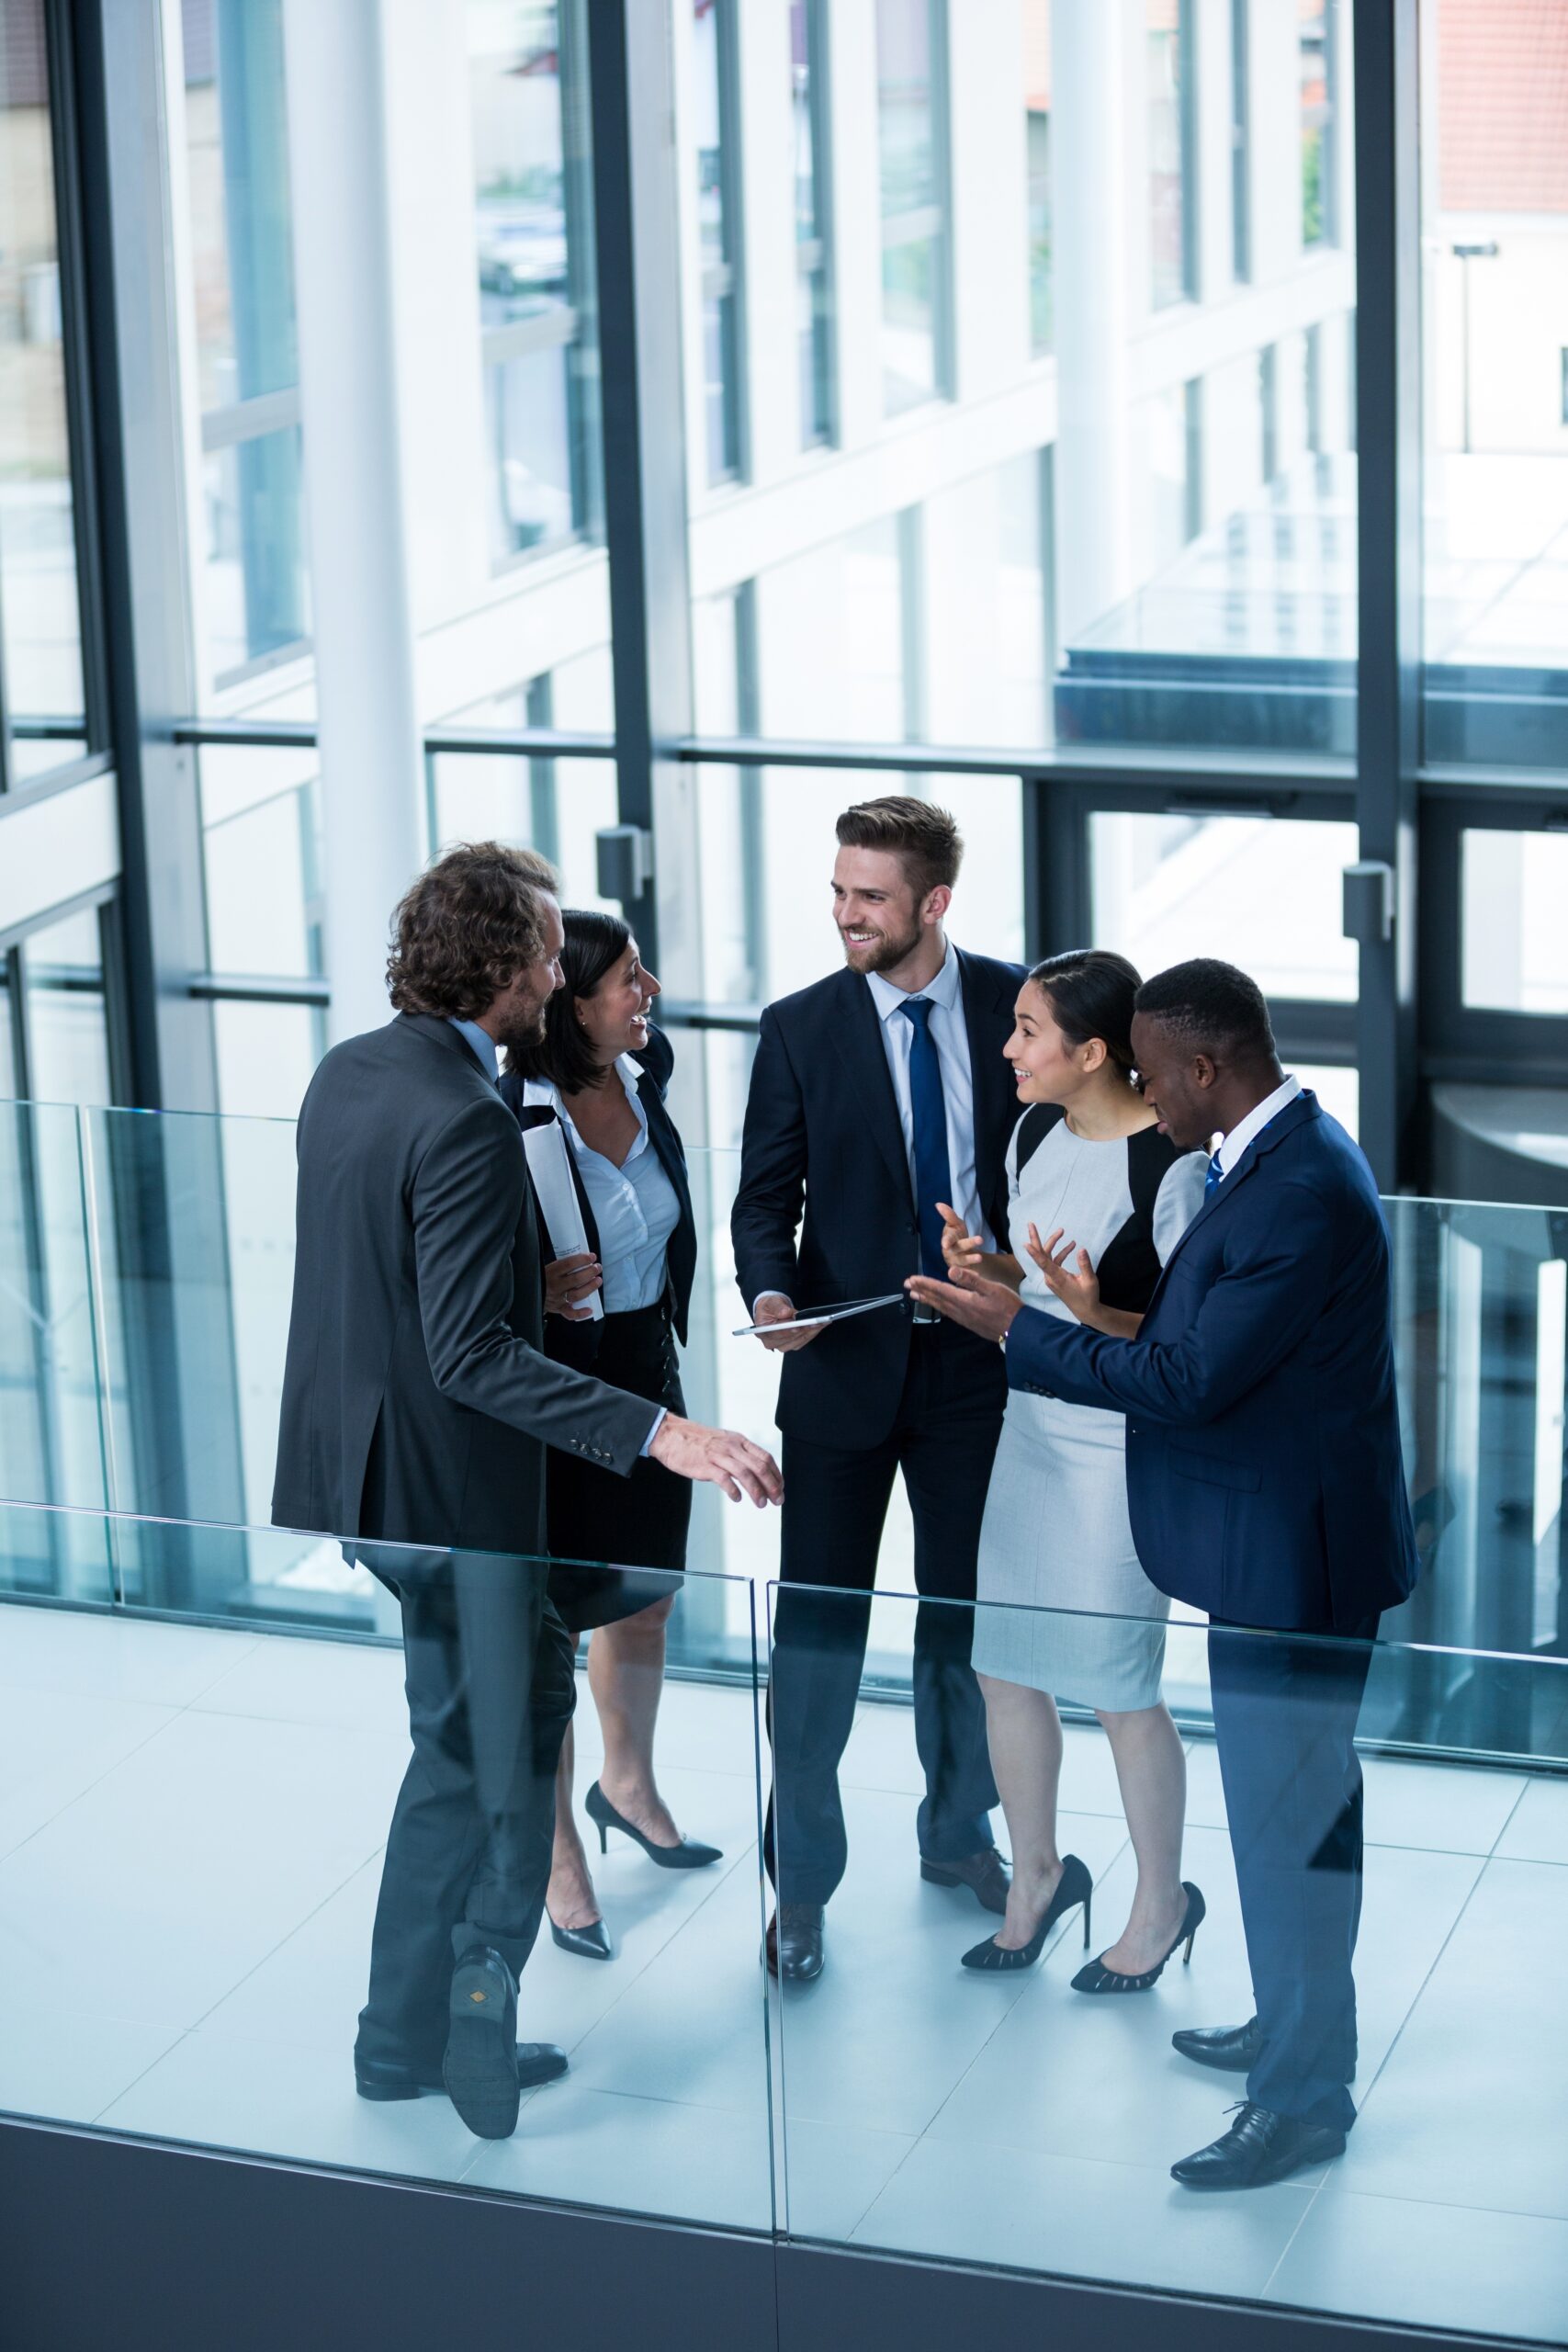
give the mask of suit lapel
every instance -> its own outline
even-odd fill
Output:
[[[677,1134],[656,1083],[648,1071],[642,1071],[638,1080],[638,1096],[647,1122],[649,1141],[675,1193],[683,1223],[693,1217],[687,1169]]]
[[[1157,1297],[1166,1271],[1196,1233],[1235,1196],[1238,1188],[1255,1174],[1263,1157],[1306,1118],[1318,1115],[1317,1099],[1306,1091],[1288,1103],[1249,1145],[1237,1167],[1222,1180],[1174,1245],[1154,1295]]]
[[[914,1193],[898,1108],[874,1000],[863,977],[846,969],[839,975],[831,1027],[834,1044],[849,1069],[854,1089],[851,1100],[859,1106],[901,1194],[914,1207]]]

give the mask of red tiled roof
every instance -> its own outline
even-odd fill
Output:
[[[1568,212],[1568,0],[1439,0],[1437,96],[1439,198],[1444,210],[1529,213]]]

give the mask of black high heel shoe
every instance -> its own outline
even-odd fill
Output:
[[[1051,1928],[1070,1909],[1080,1903],[1084,1910],[1084,1948],[1089,1943],[1093,1883],[1090,1873],[1079,1858],[1070,1854],[1063,1858],[1062,1872],[1051,1900],[1031,1940],[1022,1948],[1006,1949],[998,1946],[992,1937],[963,1954],[962,1965],[971,1970],[994,1973],[1019,1970],[1033,1965],[1038,1960]]]
[[[1102,1957],[1087,1964],[1072,1980],[1072,1989],[1090,1995],[1136,1993],[1152,1987],[1175,1952],[1185,1942],[1184,1965],[1190,1964],[1196,1931],[1207,1914],[1203,1895],[1196,1886],[1183,1881],[1181,1889],[1188,1899],[1182,1923],[1169,1948],[1154,1967],[1139,1974],[1124,1974],[1107,1967]]]
[[[610,1961],[614,1955],[604,1922],[601,1919],[580,1928],[563,1928],[551,1918],[548,1922],[552,1939],[558,1948],[574,1955],[596,1960]]]
[[[584,1809],[599,1829],[602,1853],[607,1852],[607,1832],[614,1826],[634,1840],[658,1867],[670,1870],[691,1870],[708,1866],[722,1859],[722,1850],[710,1845],[683,1839],[673,1848],[656,1844],[618,1812],[604,1795],[596,1780],[584,1797]]]

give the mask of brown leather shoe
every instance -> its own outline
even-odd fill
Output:
[[[972,1891],[981,1907],[998,1915],[1005,1915],[1010,1881],[1010,1871],[995,1846],[990,1846],[968,1856],[940,1863],[921,1859],[920,1876],[928,1883],[947,1887],[964,1886]]]
[[[783,1982],[810,1982],[820,1974],[824,1964],[824,1905],[789,1902],[780,1905],[768,1924],[765,1939],[765,1962],[770,1972]]]

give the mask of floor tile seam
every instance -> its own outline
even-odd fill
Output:
[[[1399,2024],[1390,2039],[1357,2107],[1357,2117],[1363,2113],[1392,2061],[1395,2052],[1481,1885],[1488,1864],[1487,1858],[1475,1858],[1479,1864],[1468,1889],[1422,1978],[1404,2007]]]
[[[1024,1978],[1014,1999],[1008,2005],[916,2135],[918,2141],[927,2137],[1002,2028],[1011,2020],[1020,2004],[1035,1985],[1043,1982],[1045,1962],[1063,1942],[1068,1931],[1070,1922],[1065,1917],[1031,1970],[1019,1972]],[[1125,1855],[1133,1850],[1130,1834],[1115,1849],[1094,1885],[1097,1892]]]
[[[860,2210],[855,2218],[841,2233],[842,2242],[849,2242],[866,2222],[874,2208],[891,2188],[920,2143],[920,2136],[889,2133],[886,2136],[904,2139],[908,2143],[889,2177]],[[787,2136],[784,2155],[785,2185],[784,2228],[787,2234],[790,2229]]]
[[[755,1840],[737,1853],[734,1860],[685,1917],[674,1924],[665,1937],[622,1984],[606,2007],[585,2028],[581,2035],[568,2047],[574,2052],[614,2015],[655,1962],[662,1958],[683,1931],[691,1926],[757,1847]],[[541,1917],[541,1929],[548,1924],[547,1917]]]
[[[384,1838],[349,1870],[344,1877],[333,1886],[268,1949],[193,2022],[187,2030],[199,2031],[210,2018],[265,1966],[299,1936],[384,1850]]]
[[[1105,2172],[1142,2175],[1160,2179],[1168,2176],[1169,2167],[1162,2163],[1136,2164],[1121,2157],[1097,2155],[1084,2152],[1066,2152],[1030,2146],[997,2137],[987,2143],[1003,2154],[1054,2163],[1094,2166]],[[1310,2200],[1321,2190],[1323,2183],[1288,2180],[1269,2186],[1290,2188],[1295,2196]],[[917,2144],[922,2144],[928,2134],[922,2133]]]
[[[1260,2290],[1260,2300],[1270,2301],[1275,2281],[1327,2184],[1331,2173],[1326,2171],[1324,2177],[1311,2186],[1311,2192],[1296,2222]]]
[[[1540,2222],[1568,2232],[1568,2199],[1561,2211],[1550,2211],[1512,2203],[1500,2204],[1483,2203],[1453,2196],[1415,2196],[1403,2191],[1355,2184],[1353,2176],[1341,2170],[1345,2158],[1337,2159],[1320,2188],[1331,2196],[1358,2198],[1371,2202],[1415,2205],[1435,2212],[1454,2212]]]
[[[170,1729],[185,1712],[184,1708],[167,1707],[161,1710],[164,1718],[68,1798],[44,1820],[39,1823],[14,1846],[0,1853],[0,1870],[46,1829],[51,1826],[119,1769]]]
[[[277,1713],[246,1709],[207,1706],[195,1700],[186,1703],[179,1712],[198,1715],[209,1721],[265,1724],[292,1730],[336,1730],[369,1734],[378,1733],[379,1727],[370,1723],[331,1716]],[[393,1733],[412,1749],[405,1721],[393,1726]],[[390,1733],[382,1732],[380,1736],[392,1736]]]
[[[254,1634],[243,1638],[243,1645],[213,1677],[210,1681],[204,1682],[186,1702],[187,1706],[194,1705],[235,1671],[241,1664],[253,1656],[264,1638],[260,1634]],[[237,1637],[224,1633],[221,1637],[227,1640]],[[204,1628],[204,1632],[221,1629]],[[146,1621],[150,1623],[160,1623],[164,1621]]]
[[[103,2124],[115,2107],[130,2096],[148,2076],[167,2061],[190,2036],[192,2029],[186,2028],[176,2030],[172,2041],[163,2049],[88,2120],[88,2128],[96,2128]]]

